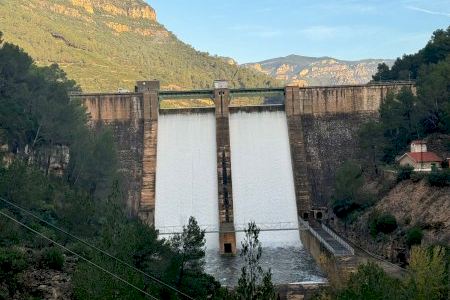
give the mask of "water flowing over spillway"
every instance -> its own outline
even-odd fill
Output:
[[[298,226],[293,174],[292,169],[286,117],[284,112],[266,112],[252,113],[238,112],[230,115],[230,127],[232,174],[233,186],[235,224],[243,224],[253,221],[262,228],[266,227],[271,228],[279,227],[280,222],[290,228],[297,228]],[[263,246],[275,247],[290,246],[300,246],[300,240],[298,231],[264,231],[259,235]],[[238,242],[242,239],[243,233],[237,233]]]
[[[215,117],[213,113],[204,113],[200,114],[174,114],[160,115],[158,123],[158,130],[156,188],[155,228],[166,228],[170,227],[179,228],[186,225],[190,216],[194,216],[200,225],[213,225],[218,226],[218,194],[217,182]],[[207,235],[207,249],[218,249],[218,234],[212,233]]]
[[[156,189],[155,224],[156,228],[166,232],[173,228],[176,233],[187,223],[190,216],[194,216],[202,228],[217,230],[219,221],[218,210],[218,197],[215,114],[211,113],[197,113],[175,114],[165,114],[159,115],[158,128]],[[234,213],[234,223],[239,226],[254,220],[260,227],[264,225],[275,226],[280,223],[290,223],[290,227],[297,227],[297,215],[286,118],[284,112],[239,113],[230,114],[230,133]],[[298,231],[293,231],[264,231],[259,234],[264,247],[262,261],[263,267],[272,269],[274,283],[323,280],[312,258],[301,245]],[[206,233],[207,244],[206,270],[224,285],[236,285],[243,260],[239,257],[224,257],[219,254],[219,238],[217,233]],[[238,249],[243,237],[243,232],[237,232]]]
[[[295,194],[286,116],[284,112],[239,112],[230,114],[230,132],[234,214],[234,223],[240,227],[250,221],[254,221],[262,230],[269,228],[279,228],[280,223],[288,225],[283,228],[298,228]],[[310,255],[301,244],[298,229],[287,231],[260,231],[260,237],[263,247],[263,254],[260,262],[264,269],[271,268],[273,282],[278,284],[307,281],[324,281],[320,271]],[[222,257],[209,253],[207,260],[207,271],[214,275],[223,285],[236,285],[239,277],[242,264],[242,257]],[[238,249],[243,238],[244,233],[238,231],[237,235]]]

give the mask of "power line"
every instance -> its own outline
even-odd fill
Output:
[[[125,266],[126,266],[156,282],[157,283],[162,285],[183,296],[191,300],[195,300],[195,299],[181,291],[172,286],[153,276],[148,274],[145,272],[128,263],[97,247],[74,235],[56,226],[45,220],[28,210],[24,208],[1,197],[0,196],[0,200],[9,205],[29,215],[43,223],[68,236],[99,252],[120,263]]]
[[[91,261],[79,254],[73,251],[61,244],[55,241],[36,230],[35,230],[23,223],[16,219],[1,211],[0,210],[0,214],[14,222],[24,227],[30,231],[51,242],[60,247],[66,251],[88,263],[111,276],[142,293],[152,299],[158,300],[158,299],[142,289],[131,283],[119,276]]]

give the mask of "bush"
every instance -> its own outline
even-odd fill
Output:
[[[423,234],[422,229],[416,226],[409,229],[406,234],[406,242],[409,247],[414,246],[412,245],[417,245],[421,244],[421,241],[423,237]]]
[[[351,161],[346,161],[337,171],[334,186],[334,193],[332,197],[332,203],[331,203],[334,213],[340,218],[345,218],[353,211],[360,208],[361,206],[358,200],[359,195],[364,182],[361,166],[356,163]]]
[[[59,248],[53,247],[51,248],[47,248],[42,252],[40,262],[42,266],[56,270],[62,270],[65,260],[64,256],[62,252]]]
[[[416,183],[427,177],[427,174],[423,172],[414,172],[411,174],[411,178],[410,178],[412,182]]]
[[[431,172],[427,177],[429,185],[438,187],[442,187],[450,185],[450,171],[449,169],[441,170],[434,168]]]
[[[21,252],[12,248],[0,248],[0,295],[1,299],[10,299],[13,294],[21,287],[19,280],[20,276],[20,273],[26,269],[28,265],[24,254]]]
[[[397,182],[400,182],[404,180],[410,179],[413,172],[414,168],[408,165],[404,166],[400,166],[398,169],[397,178]]]
[[[449,161],[448,160],[444,160],[441,165],[443,169],[448,169],[449,167]]]
[[[395,279],[387,275],[380,266],[373,262],[359,265],[356,273],[351,274],[347,285],[343,288],[337,291],[337,295],[333,299],[343,300],[356,299],[401,299],[401,282],[397,279]]]
[[[375,215],[372,219],[370,223],[370,231],[372,236],[374,237],[379,234],[378,233],[382,232],[383,233],[388,234],[394,231],[397,227],[397,222],[394,216],[388,213],[384,213],[386,214],[379,215]]]

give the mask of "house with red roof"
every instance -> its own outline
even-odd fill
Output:
[[[399,157],[397,160],[400,166],[410,166],[414,168],[414,171],[430,172],[434,166],[440,170],[443,159],[436,154],[437,153],[427,151],[427,146],[425,141],[421,140],[416,140],[411,142],[410,152],[408,152]]]

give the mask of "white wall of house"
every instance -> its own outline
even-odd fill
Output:
[[[413,160],[408,156],[405,155],[405,156],[400,159],[399,161],[399,165],[402,166],[408,166],[408,165],[414,168],[414,171],[430,172],[432,169],[433,165],[434,165],[439,169],[441,168],[440,164],[436,162],[430,162],[418,163]]]

